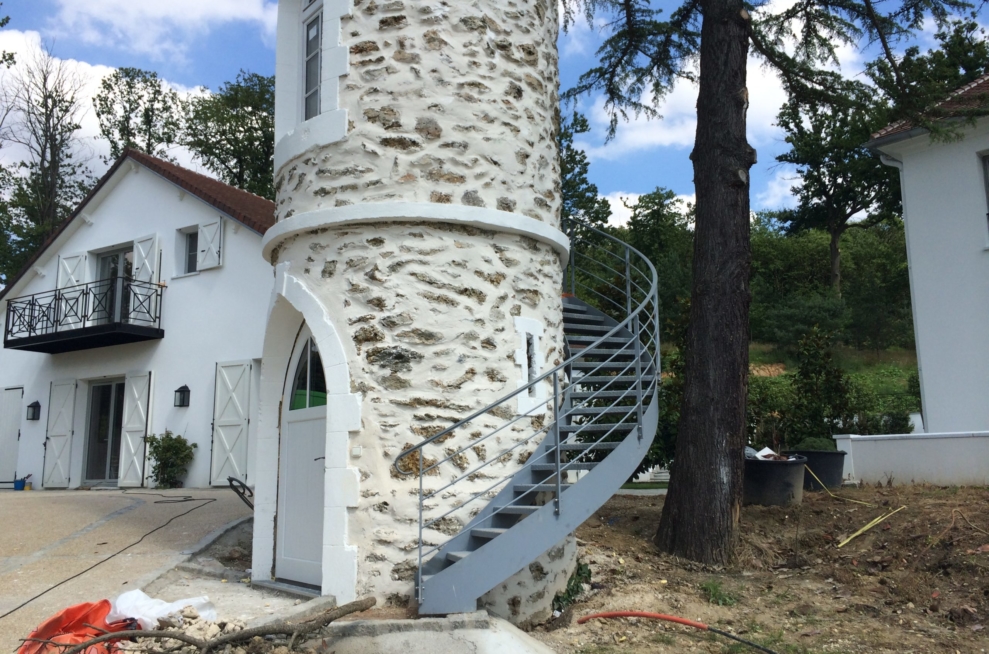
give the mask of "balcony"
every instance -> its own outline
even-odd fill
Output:
[[[109,279],[8,300],[4,336],[4,348],[54,354],[164,338],[164,331],[161,327],[161,311],[164,287],[158,284],[121,277]]]

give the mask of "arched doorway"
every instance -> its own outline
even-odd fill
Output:
[[[327,387],[320,353],[309,328],[304,326],[289,362],[289,368],[282,407],[282,419],[279,458],[279,487],[275,575],[277,579],[318,589],[322,588],[323,532],[327,405]]]

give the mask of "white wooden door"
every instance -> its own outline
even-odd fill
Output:
[[[318,588],[322,586],[323,515],[326,438],[326,406],[293,409],[293,396],[297,395],[294,383],[301,367],[300,360],[308,351],[308,328],[303,334],[293,356],[283,406],[279,466],[279,482],[275,570],[277,578]]]
[[[47,432],[45,447],[43,482],[43,488],[68,488],[70,481],[70,472],[71,448],[73,433],[74,407],[77,384],[75,380],[52,382],[50,393]]]
[[[0,481],[7,482],[16,479],[16,470],[19,447],[20,428],[22,413],[23,388],[10,388],[4,390],[0,402]]]
[[[147,431],[149,422],[151,389],[151,372],[136,372],[127,374],[125,381],[123,424],[121,436],[120,467],[118,487],[141,487],[144,483],[145,456]]]
[[[133,278],[136,283],[132,286],[130,294],[130,309],[129,318],[131,323],[146,325],[152,324],[157,313],[155,305],[157,301],[157,294],[153,292],[150,285],[158,282],[159,240],[156,234],[134,240],[133,253]]]
[[[82,285],[86,283],[86,269],[87,257],[85,253],[61,255],[58,264],[56,286],[59,290],[56,321],[58,330],[67,329],[72,329],[83,326],[86,318],[85,289]]]
[[[197,270],[201,271],[218,267],[221,263],[221,253],[223,229],[223,221],[219,217],[214,220],[199,225],[198,232],[198,243],[199,251],[197,255]]]
[[[211,485],[227,485],[227,477],[234,477],[247,483],[247,462],[251,388],[252,364],[251,361],[217,363],[216,370],[214,404]]]

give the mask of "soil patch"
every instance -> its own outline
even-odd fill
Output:
[[[616,496],[577,531],[581,559],[590,565],[593,577],[573,607],[574,623],[539,628],[532,634],[561,653],[600,654],[615,652],[735,652],[754,651],[688,628],[642,619],[596,620],[577,626],[575,618],[602,611],[637,610],[672,614],[700,621],[765,645],[777,652],[940,652],[981,653],[989,649],[989,547],[989,497],[989,489],[913,487],[845,489],[840,495],[876,505],[872,507],[835,500],[824,493],[805,493],[803,506],[783,508],[744,507],[738,562],[728,569],[707,568],[660,554],[651,542],[664,503],[661,497]],[[875,518],[903,505],[908,507],[840,549],[836,546]]]

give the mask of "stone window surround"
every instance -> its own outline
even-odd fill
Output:
[[[312,14],[313,8],[303,9],[306,0],[280,0],[278,7],[276,66],[277,87],[276,91],[275,146],[274,164],[276,174],[290,160],[311,148],[342,140],[347,135],[347,110],[339,108],[339,79],[349,71],[349,53],[341,43],[341,19],[350,15],[350,3],[345,0],[322,0],[322,44],[320,89],[321,115],[307,121],[303,121],[304,17]]]
[[[529,384],[530,378],[528,347],[527,340],[532,337],[533,359],[538,362],[544,360],[544,354],[540,345],[545,332],[545,327],[542,322],[530,317],[515,317],[514,322],[520,341],[520,348],[515,351],[515,363],[520,366],[521,375],[516,388],[521,388]],[[540,383],[530,390],[532,394],[524,392],[517,395],[518,413],[525,415],[543,408],[549,399],[546,383]],[[532,376],[537,376],[543,373],[543,369],[537,369]]]
[[[280,439],[279,406],[284,396],[296,336],[302,320],[308,325],[320,351],[327,387],[327,423],[324,495],[323,560],[323,580],[321,594],[334,596],[340,604],[356,600],[357,547],[349,544],[348,511],[358,506],[360,487],[359,473],[349,462],[349,435],[361,428],[361,397],[350,392],[350,375],[344,345],[321,304],[302,282],[289,273],[289,264],[281,264],[275,268],[275,281],[264,340],[260,392],[260,422],[257,434],[257,461],[253,568],[252,579],[268,582],[274,563],[278,484],[278,457]]]

